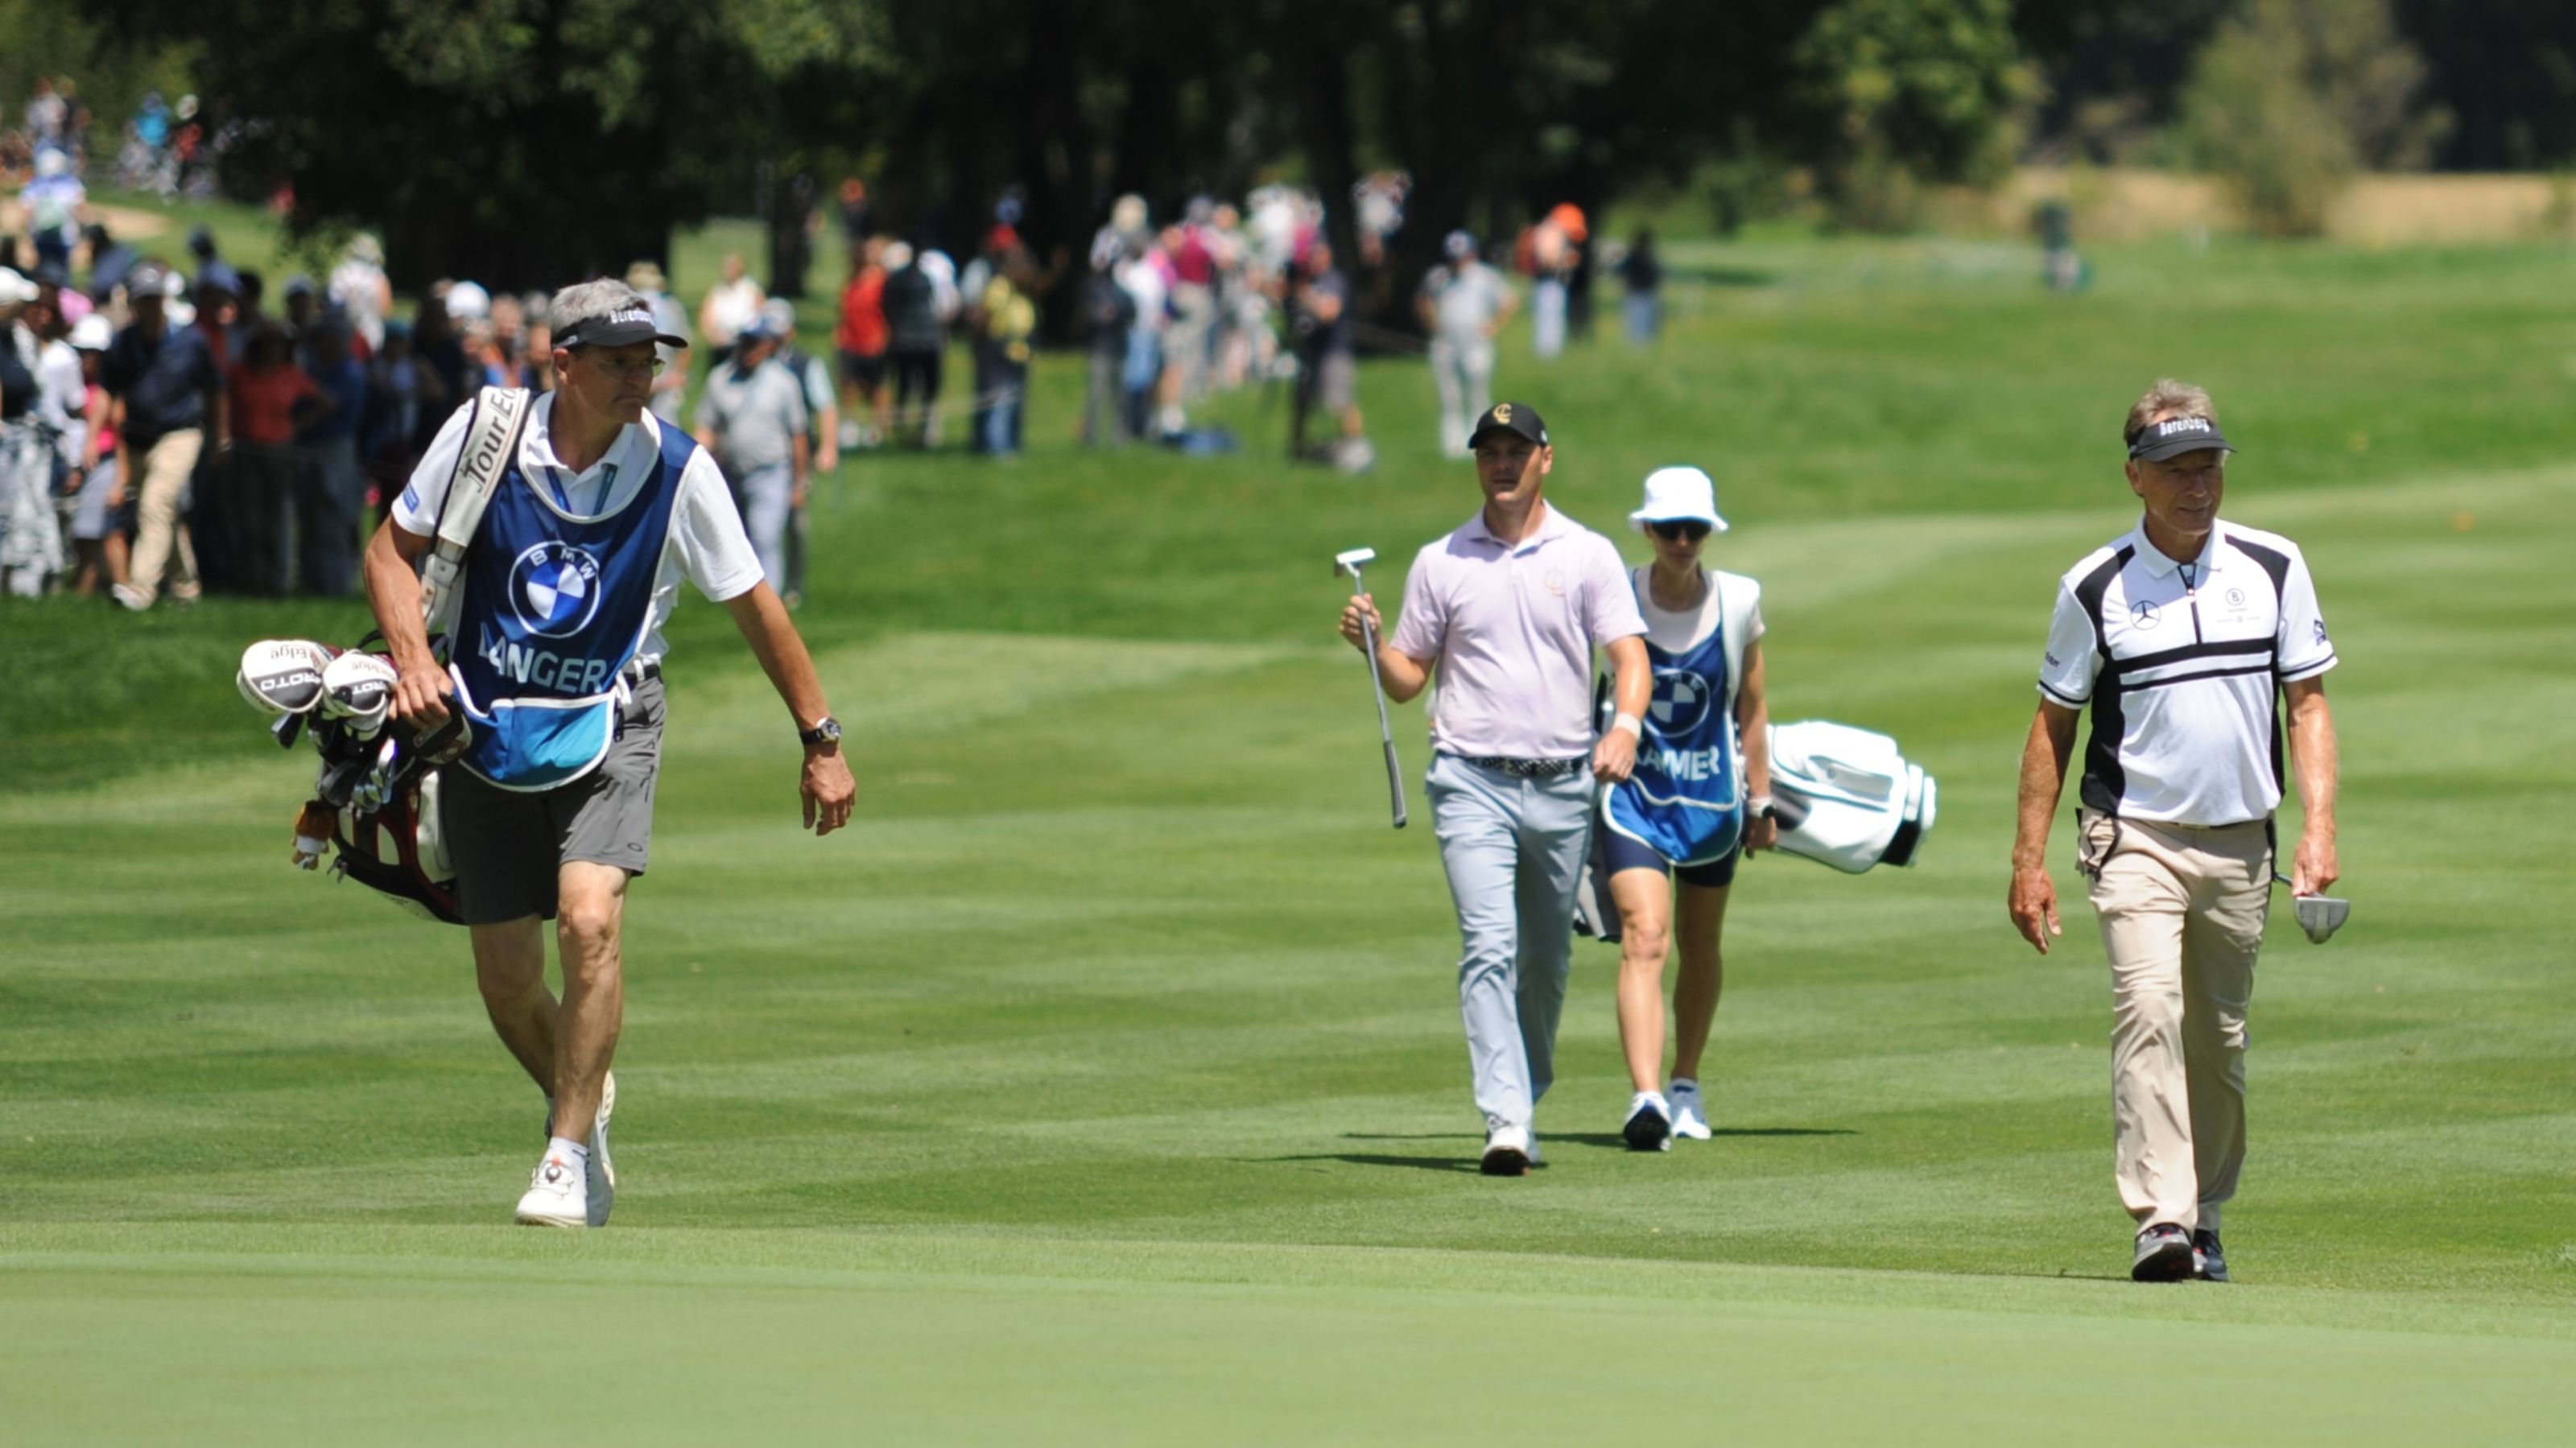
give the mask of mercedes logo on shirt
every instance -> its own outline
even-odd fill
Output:
[[[2154,603],[2147,601],[2140,601],[2132,605],[2133,625],[2142,630],[2154,628],[2160,621],[2161,612]]]

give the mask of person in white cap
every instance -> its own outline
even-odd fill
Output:
[[[1666,1151],[1675,1136],[1704,1141],[1712,1136],[1698,1077],[1723,983],[1721,933],[1736,868],[1741,855],[1775,847],[1777,836],[1770,795],[1760,584],[1748,576],[1704,568],[1700,556],[1710,533],[1726,531],[1708,474],[1695,467],[1665,467],[1646,477],[1642,504],[1629,518],[1653,543],[1654,561],[1630,573],[1654,678],[1634,773],[1603,796],[1598,859],[1620,913],[1621,962],[1616,997],[1620,1036],[1635,1092],[1621,1133],[1634,1151]],[[1660,1086],[1664,1043],[1663,974],[1668,950],[1678,937],[1680,964],[1674,987],[1675,1049],[1670,1085]]]

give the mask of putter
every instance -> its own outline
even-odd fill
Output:
[[[1376,653],[1377,641],[1374,627],[1364,620],[1365,651],[1371,680],[1371,691],[1379,722],[1388,782],[1393,827],[1400,829],[1407,824],[1407,813],[1400,768],[1391,732]],[[1335,555],[1336,575],[1347,573],[1353,581],[1355,597],[1365,592],[1361,569],[1376,558],[1373,548],[1358,548]]]
[[[2347,921],[2350,901],[2341,898],[2310,894],[2294,896],[2294,910],[2298,923],[2313,943],[2323,944]],[[2282,885],[2292,885],[2290,878],[2276,871],[2273,878]]]

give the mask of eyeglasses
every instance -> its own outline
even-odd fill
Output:
[[[624,360],[605,353],[591,353],[584,349],[576,349],[576,355],[585,357],[599,368],[613,375],[638,376],[658,376],[664,369],[664,360],[658,355],[638,360]]]
[[[1697,520],[1660,520],[1648,523],[1648,530],[1657,537],[1667,541],[1696,542],[1707,536],[1712,530],[1710,524]]]

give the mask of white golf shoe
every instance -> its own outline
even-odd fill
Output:
[[[1527,1127],[1506,1124],[1491,1127],[1480,1163],[1480,1171],[1487,1176],[1524,1176],[1537,1158],[1536,1146]]]
[[[1671,1109],[1672,1135],[1679,1138],[1698,1141],[1712,1140],[1713,1132],[1707,1120],[1700,1090],[1695,1080],[1677,1079],[1670,1086],[1666,1096]]]
[[[585,1186],[587,1197],[587,1224],[592,1227],[605,1226],[613,1205],[616,1181],[609,1149],[608,1132],[616,1098],[615,1076],[612,1071],[606,1074],[600,1104],[587,1143],[588,1155],[585,1167]]]
[[[530,1186],[517,1205],[515,1216],[517,1224],[577,1229],[588,1225],[587,1194],[584,1183],[585,1173],[551,1148],[533,1173]]]

